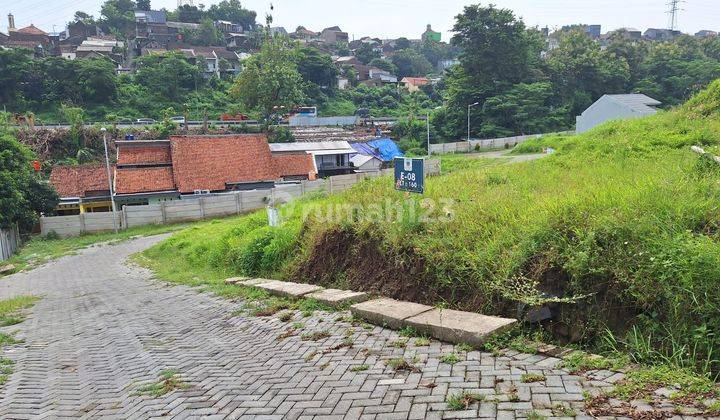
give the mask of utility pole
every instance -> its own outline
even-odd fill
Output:
[[[479,101],[468,105],[467,114],[467,140],[469,143],[470,139],[470,113],[471,107],[479,105]]]
[[[112,211],[112,216],[114,231],[117,235],[118,231],[116,213],[116,207],[114,199],[114,192],[112,183],[111,172],[110,168],[106,134],[108,130],[104,127],[101,129],[103,136],[104,149],[105,153],[106,168],[110,195]]]
[[[430,142],[430,126],[429,111],[427,111],[426,114],[427,137],[427,153],[429,157],[431,155]]]
[[[678,15],[681,10],[679,6],[685,0],[670,0],[667,4],[668,8],[667,14],[669,15],[668,22],[668,29],[672,31],[677,30],[678,26]]]

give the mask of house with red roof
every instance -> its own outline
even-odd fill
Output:
[[[106,212],[111,210],[111,204],[107,170],[105,164],[89,164],[87,165],[59,165],[52,168],[50,182],[56,189],[61,199],[56,209],[59,215],[69,215],[90,212]],[[111,177],[114,170],[111,166]]]
[[[47,33],[38,28],[32,24],[26,27],[17,29],[15,26],[14,15],[8,14],[8,33],[6,38],[2,41],[2,45],[11,48],[24,48],[36,52],[42,51],[46,54],[55,54],[58,46],[56,45],[57,37],[52,37]]]
[[[407,89],[411,93],[415,92],[419,90],[421,86],[426,85],[430,82],[426,77],[404,77],[400,82],[401,86]]]
[[[116,141],[117,163],[112,169],[116,206],[120,208],[125,205],[142,205],[180,199],[184,197],[235,191],[272,188],[277,182],[315,179],[317,172],[313,156],[303,151],[273,155],[264,134],[172,136],[169,140],[130,140]],[[88,211],[110,211],[110,197],[104,165],[83,165],[78,166],[57,166],[53,168],[51,180],[62,199],[64,215]]]

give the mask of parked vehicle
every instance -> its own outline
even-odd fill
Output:
[[[298,107],[296,111],[296,115],[307,117],[317,117],[317,107]]]
[[[249,117],[243,114],[229,114],[225,113],[220,116],[220,120],[223,121],[242,121],[249,120]]]
[[[171,121],[179,124],[181,127],[185,125],[186,121],[184,116],[175,116],[170,118]]]
[[[136,120],[137,125],[138,124],[154,124],[157,122],[153,119],[149,118],[140,118]]]

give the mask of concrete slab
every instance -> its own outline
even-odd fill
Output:
[[[435,309],[404,319],[404,325],[408,325],[420,332],[441,340],[454,343],[466,343],[477,346],[482,345],[490,334],[503,331],[515,324],[518,320],[489,316],[468,312],[444,309]]]
[[[273,282],[277,282],[277,280],[268,279],[260,278],[251,278],[253,279],[249,279],[239,282],[238,284],[246,286],[256,286],[260,284]]]
[[[251,278],[247,277],[233,277],[225,280],[225,283],[228,284],[239,284],[249,280],[251,280]]]
[[[277,281],[271,281],[264,283],[256,284],[255,286],[276,295],[293,298],[299,298],[310,293],[318,291],[324,288],[315,285],[298,283]]]
[[[386,298],[380,298],[356,304],[351,306],[351,313],[355,316],[363,318],[378,325],[387,325],[389,328],[396,329],[402,328],[404,319],[406,319],[434,309],[430,306],[409,302],[399,301]]]
[[[369,295],[364,292],[357,292],[345,290],[333,289],[325,289],[303,296],[306,298],[310,298],[315,299],[325,304],[336,307],[349,303],[356,303],[363,302],[369,299]]]

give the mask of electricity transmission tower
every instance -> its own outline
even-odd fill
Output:
[[[668,24],[668,30],[677,30],[678,26],[678,14],[682,9],[678,6],[682,3],[684,3],[684,0],[671,0],[667,3],[668,9],[667,14],[669,15]]]

